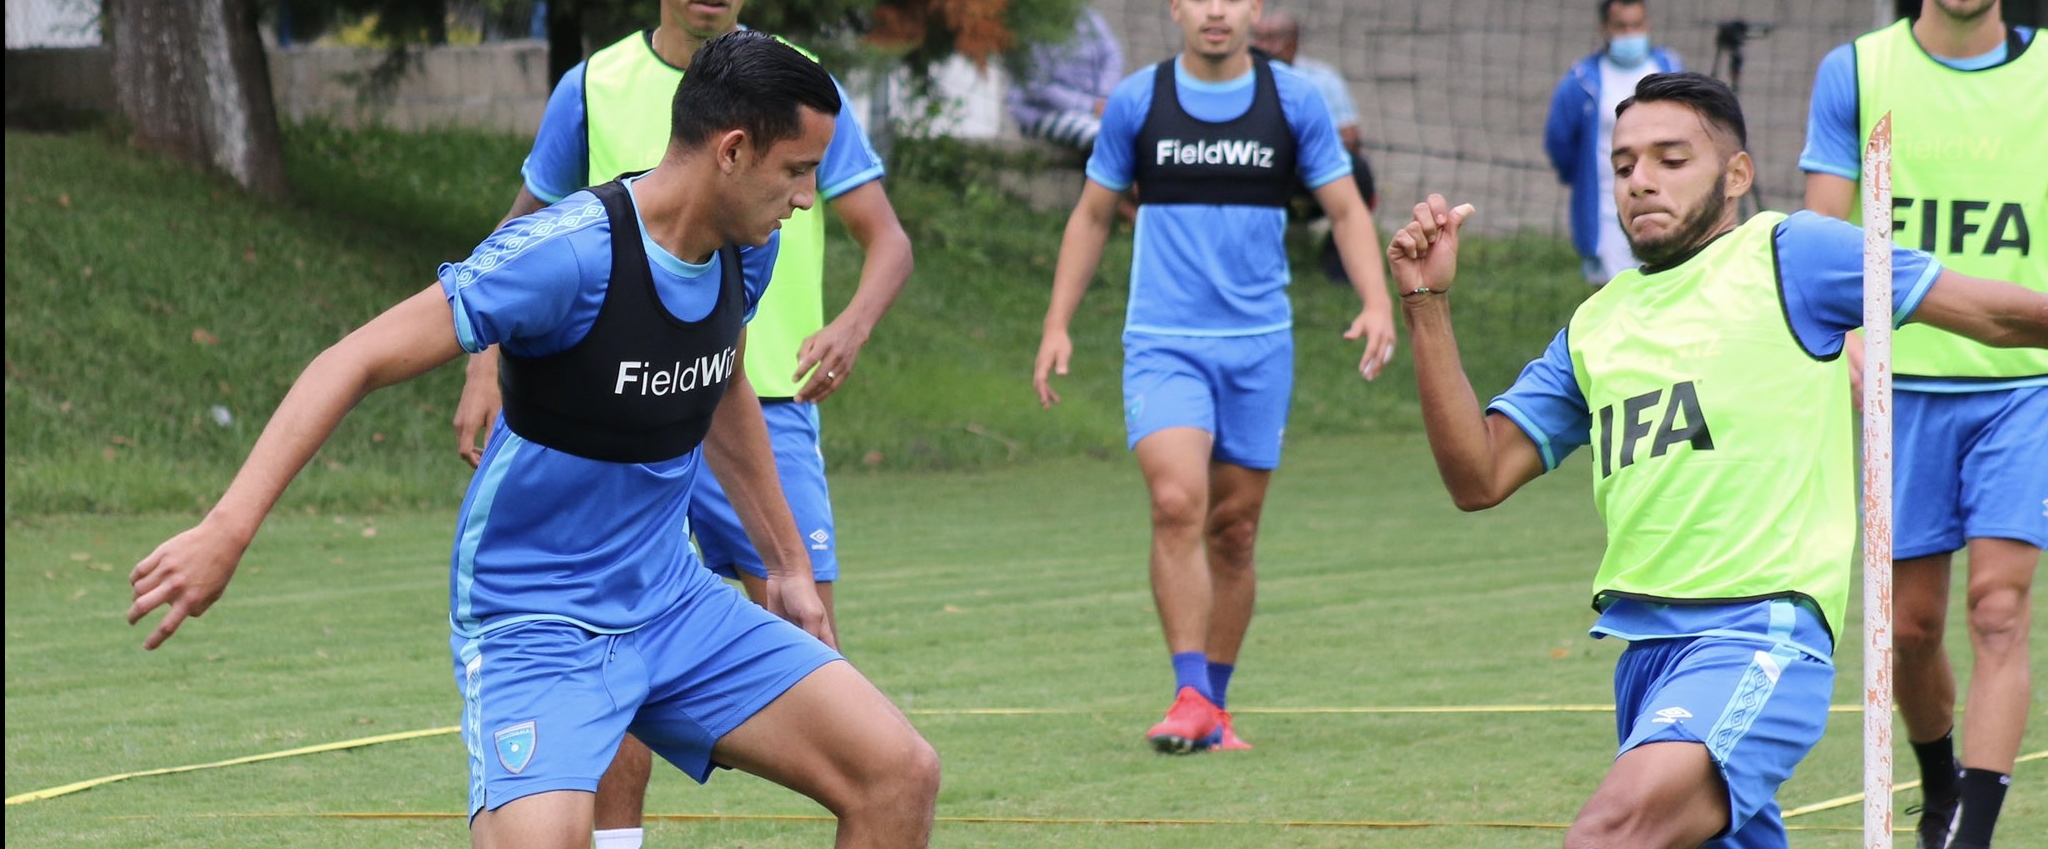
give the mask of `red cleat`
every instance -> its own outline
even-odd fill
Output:
[[[1224,714],[1194,688],[1184,686],[1179,689],[1175,700],[1163,720],[1148,731],[1147,737],[1158,752],[1173,754],[1185,754],[1196,750],[1221,726]]]
[[[1232,751],[1251,750],[1253,746],[1240,738],[1234,732],[1231,715],[1226,711],[1219,711],[1220,721],[1219,727],[1220,739],[1210,746],[1211,750],[1222,751]]]

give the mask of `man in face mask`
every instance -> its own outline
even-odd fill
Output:
[[[1599,287],[1624,270],[1640,266],[1619,223],[1613,199],[1613,176],[1608,164],[1616,105],[1633,91],[1640,80],[1651,74],[1683,70],[1678,57],[1668,49],[1651,47],[1647,4],[1641,0],[1599,0],[1600,32],[1606,47],[1578,61],[1567,71],[1554,93],[1545,128],[1545,150],[1561,182],[1571,187],[1570,222],[1573,246],[1582,259],[1582,269],[1589,283]]]

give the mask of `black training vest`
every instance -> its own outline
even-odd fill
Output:
[[[1296,183],[1296,143],[1282,108],[1270,61],[1254,52],[1255,94],[1250,108],[1234,120],[1218,123],[1203,121],[1188,114],[1179,102],[1173,59],[1157,64],[1150,110],[1137,135],[1134,173],[1140,204],[1200,204],[1287,207]]]
[[[624,183],[614,181],[590,189],[606,207],[611,232],[612,270],[595,322],[582,340],[564,351],[541,357],[519,357],[501,349],[500,385],[506,424],[519,436],[545,446],[594,460],[624,463],[652,463],[684,456],[700,444],[736,366],[736,345],[743,326],[745,295],[738,250],[729,245],[718,250],[722,274],[716,302],[705,318],[692,322],[676,318],[659,300],[641,241],[641,230]]]

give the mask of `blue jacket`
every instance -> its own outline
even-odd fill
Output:
[[[1573,65],[1557,86],[1549,109],[1544,138],[1545,151],[1561,183],[1571,186],[1569,217],[1573,247],[1580,256],[1590,258],[1597,254],[1599,175],[1608,164],[1599,160],[1599,114],[1601,76],[1598,63],[1604,51],[1593,53]],[[1676,55],[1663,47],[1653,47],[1648,59],[1663,73],[1683,70]]]

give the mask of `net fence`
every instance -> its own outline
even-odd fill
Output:
[[[1600,49],[1597,0],[1269,0],[1266,9],[1289,9],[1302,21],[1300,55],[1327,62],[1341,70],[1360,113],[1360,130],[1379,185],[1383,217],[1432,191],[1478,203],[1486,213],[1473,221],[1489,231],[1566,232],[1567,187],[1560,185],[1542,150],[1543,130],[1552,93],[1569,65]],[[1814,73],[1825,52],[1873,28],[1892,11],[1890,0],[1651,0],[1648,7],[1654,43],[1675,50],[1687,69],[1706,72],[1734,84],[1745,108],[1753,153],[1760,165],[1757,195],[1764,208],[1792,210],[1800,205],[1804,179],[1797,167]],[[1167,0],[1094,0],[1118,35],[1132,69],[1172,56],[1183,42],[1180,30],[1168,15]]]

